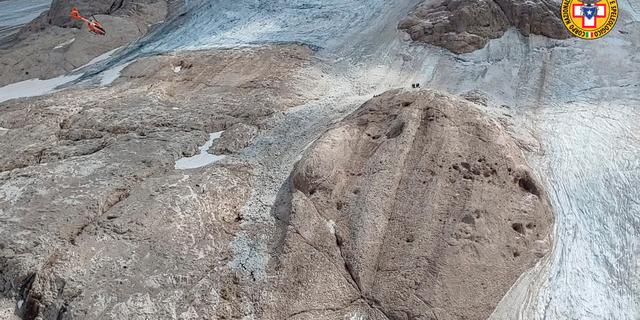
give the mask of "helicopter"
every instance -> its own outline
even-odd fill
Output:
[[[84,21],[87,22],[89,29],[96,34],[101,35],[106,35],[106,31],[105,30],[100,24],[94,16],[92,14],[92,20],[87,19],[79,15],[78,9],[74,7],[71,12],[71,17],[74,19],[79,19]]]

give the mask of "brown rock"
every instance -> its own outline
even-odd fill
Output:
[[[273,138],[300,139],[285,130],[301,124],[295,117],[284,128],[274,124],[285,110],[306,103],[323,89],[319,70],[307,63],[311,50],[297,44],[238,50],[221,50],[173,53],[148,58],[123,69],[123,77],[107,87],[66,90],[44,96],[7,101],[0,104],[0,126],[8,129],[0,137],[0,215],[4,232],[0,233],[0,308],[8,301],[19,307],[18,314],[45,319],[143,319],[148,318],[259,319],[485,319],[517,277],[548,250],[551,215],[544,190],[527,167],[518,148],[498,123],[459,98],[431,91],[388,92],[372,100],[334,126],[309,147],[291,173],[289,183],[273,182],[278,197],[263,204],[275,218],[273,224],[254,221],[246,207],[268,177],[257,174],[273,161],[260,164],[271,150],[272,141],[257,138],[247,150],[248,158],[234,157],[197,169],[175,170],[175,159],[195,154],[211,133],[228,128],[230,142],[239,147],[248,141],[237,137],[253,129],[238,122],[279,133]],[[234,242],[243,241],[258,228],[265,247],[248,247],[258,260],[270,255],[264,279],[256,274],[249,258],[238,263]],[[310,87],[317,91],[304,95],[296,94]],[[281,176],[287,176],[291,167],[287,161]]]
[[[391,91],[371,100],[327,132],[308,149],[294,169],[292,190],[283,197],[289,204],[280,206],[279,216],[284,223],[282,254],[272,268],[277,275],[274,304],[264,310],[264,319],[281,319],[296,315],[301,319],[335,319],[329,314],[318,314],[317,310],[343,310],[342,315],[354,312],[373,317],[380,312],[390,319],[486,319],[516,279],[550,249],[550,232],[553,218],[546,195],[528,168],[518,148],[500,125],[469,103],[452,96],[432,91],[407,92]],[[364,301],[367,308],[354,311],[350,308]]]
[[[209,152],[213,154],[228,154],[235,153],[248,146],[258,132],[258,128],[256,126],[248,125],[243,123],[239,123],[233,125],[222,133],[220,138],[215,140]]]
[[[536,34],[558,39],[568,38],[570,35],[564,26],[560,18],[560,7],[553,2],[544,0],[469,0],[442,0],[434,2],[425,2],[421,4],[407,17],[400,21],[399,28],[407,31],[413,40],[441,46],[455,53],[468,53],[484,47],[489,40],[501,37],[509,27],[514,26],[525,36]]]
[[[239,122],[267,124],[277,110],[306,102],[296,92],[305,85],[315,85],[315,78],[299,78],[292,75],[313,73],[311,68],[301,71],[311,50],[299,45],[285,45],[241,50],[222,50],[174,53],[153,57],[133,64],[124,71],[126,79],[107,87],[64,90],[50,95],[7,101],[0,104],[0,128],[0,152],[0,316],[2,320],[7,307],[28,319],[171,319],[175,313],[182,318],[197,317],[203,319],[240,319],[248,313],[244,306],[250,300],[243,288],[256,286],[248,272],[232,271],[228,264],[234,259],[230,244],[244,221],[241,210],[252,193],[255,182],[254,169],[246,162],[218,163],[195,169],[175,170],[175,160],[196,154],[212,132],[223,130]]]

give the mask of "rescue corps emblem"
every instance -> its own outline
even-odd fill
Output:
[[[561,10],[563,22],[569,31],[576,36],[585,39],[596,39],[603,36],[612,30],[617,20],[618,13],[616,0],[586,0],[583,2],[576,0],[563,0]]]

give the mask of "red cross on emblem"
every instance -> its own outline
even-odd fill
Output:
[[[580,2],[572,5],[573,9],[572,16],[574,18],[582,18],[582,28],[596,28],[597,24],[596,22],[597,18],[606,17],[606,4],[594,4],[598,8],[597,12],[592,19],[589,19],[582,14],[581,7],[585,4]],[[586,7],[585,10],[589,10]]]

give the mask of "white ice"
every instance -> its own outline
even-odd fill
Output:
[[[0,102],[3,102],[12,99],[37,96],[49,93],[54,92],[56,87],[57,87],[80,78],[83,74],[76,74],[78,75],[62,76],[47,80],[33,79],[11,84],[0,88]]]
[[[52,0],[6,0],[4,1],[0,1],[0,40],[4,37],[12,34],[18,31],[22,25],[27,23],[35,18],[43,12],[49,9]]]
[[[60,44],[55,47],[54,48],[54,49],[58,49],[63,48],[63,47],[72,43],[77,39],[75,38],[73,38],[69,40]]]
[[[77,70],[86,66],[95,64],[96,63],[103,61],[109,58],[118,50],[123,47],[118,47],[103,54],[97,57],[92,60],[87,64],[77,69],[75,70]]]
[[[102,73],[102,78],[100,82],[100,86],[105,86],[110,84],[118,78],[120,77],[121,71],[134,62],[135,62],[135,60],[117,66],[107,70]]]
[[[11,84],[0,88],[0,103],[12,99],[27,97],[32,97],[50,93],[57,91],[56,88],[80,78],[85,74],[80,73],[79,74],[65,75],[46,80],[35,79],[31,79]],[[119,77],[121,71],[132,62],[129,62],[105,72],[101,81],[101,85],[107,85],[109,84]],[[120,48],[116,48],[95,58],[85,65],[72,71],[76,71],[109,58]]]
[[[216,162],[224,158],[224,155],[214,155],[210,154],[207,150],[213,145],[213,141],[221,136],[223,131],[211,133],[210,138],[203,146],[199,148],[200,152],[199,154],[191,157],[179,159],[176,163],[175,168],[180,170],[189,169],[199,168]]]

